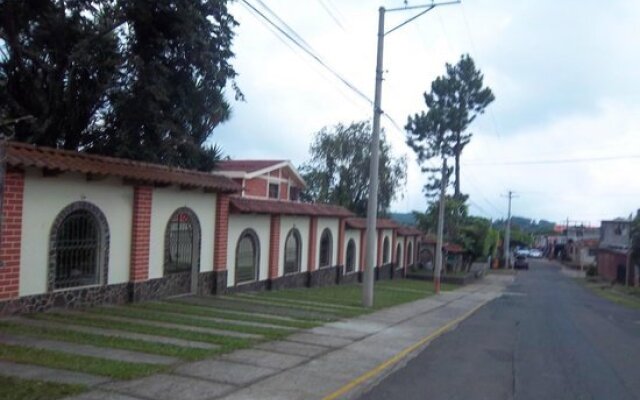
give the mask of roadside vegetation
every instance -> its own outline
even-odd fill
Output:
[[[86,389],[81,385],[74,385],[53,383],[0,376],[0,398],[4,400],[54,400],[81,393]]]
[[[612,285],[606,282],[580,279],[578,280],[581,284],[597,295],[618,304],[635,309],[640,309],[640,288],[628,287],[620,285]]]

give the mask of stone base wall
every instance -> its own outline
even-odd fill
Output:
[[[191,273],[188,271],[169,274],[161,278],[152,279],[141,282],[132,283],[132,296],[131,301],[137,302],[144,301],[155,300],[172,296],[184,294],[189,294],[191,291]]]
[[[310,276],[308,272],[303,272],[301,273],[291,274],[271,280],[270,283],[269,289],[272,290],[288,289],[293,288],[309,287],[309,278]]]
[[[309,273],[309,287],[322,287],[326,286],[335,285],[339,283],[342,270],[342,266],[335,266],[331,267],[322,268],[318,269]]]
[[[340,284],[352,284],[357,283],[362,281],[362,272],[352,272],[354,273],[350,273],[342,275],[341,279]]]
[[[269,289],[270,284],[269,280],[260,281],[245,283],[235,286],[226,288],[225,293],[233,293],[250,292],[265,291]]]
[[[376,268],[376,272],[375,274],[376,280],[388,280],[393,279],[394,265],[392,264],[385,264],[387,265],[383,265]]]

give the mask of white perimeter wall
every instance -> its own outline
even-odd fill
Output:
[[[64,174],[53,177],[43,177],[39,170],[28,170],[25,175],[20,274],[20,296],[47,293],[47,286],[49,251],[49,241],[52,224],[59,213],[70,204],[79,201],[87,201],[98,207],[106,217],[108,223],[110,236],[108,264],[108,284],[123,283],[129,281],[130,249],[132,222],[133,187],[122,185],[121,180],[111,178],[100,181],[87,181],[83,174]]]
[[[269,249],[270,227],[270,215],[249,215],[231,214],[229,217],[229,223],[227,253],[227,267],[228,271],[227,280],[227,286],[231,287],[235,285],[235,257],[237,244],[241,234],[244,230],[249,228],[254,230],[259,240],[259,248],[260,252],[259,259],[259,280],[266,280],[268,277],[268,263]]]
[[[317,228],[316,245],[316,267],[320,269],[320,240],[323,232],[325,228],[329,228],[331,232],[332,238],[332,251],[331,266],[337,265],[338,259],[337,260],[338,244],[339,222],[339,218],[318,218]]]
[[[309,232],[310,221],[309,217],[286,217],[282,216],[280,223],[280,234],[279,253],[278,276],[283,276],[284,272],[284,264],[285,244],[288,233],[295,227],[299,232],[301,240],[301,259],[300,272],[304,272],[308,270]]]
[[[360,235],[361,231],[356,229],[346,229],[345,232],[344,255],[344,261],[346,267],[346,263],[347,257],[346,259],[347,245],[352,238],[354,240],[356,252],[355,257],[355,264],[354,273],[360,270],[359,266],[360,264],[360,250],[361,246],[360,239]]]
[[[171,215],[179,208],[186,207],[192,210],[196,215],[200,223],[201,233],[200,272],[213,271],[213,256],[216,200],[216,195],[197,191],[186,191],[170,187],[168,188],[156,188],[153,192],[150,241],[149,279],[162,278],[164,273],[165,241],[165,231]]]

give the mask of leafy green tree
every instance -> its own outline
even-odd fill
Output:
[[[424,99],[428,110],[409,118],[406,128],[408,132],[408,143],[417,153],[419,162],[423,164],[427,160],[437,156],[441,158],[454,157],[455,163],[454,197],[461,197],[460,180],[460,160],[462,152],[471,139],[472,134],[467,132],[468,128],[478,115],[483,113],[485,109],[495,98],[490,88],[483,86],[483,75],[475,66],[473,59],[468,55],[462,55],[457,65],[446,64],[446,74],[438,77],[432,82],[430,92],[424,92]],[[426,189],[428,194],[433,194],[437,190],[439,182],[438,178],[432,178]],[[429,172],[437,177],[439,169],[431,167],[423,168],[423,172]]]
[[[116,73],[122,61],[118,48],[118,39],[113,29],[115,22],[115,7],[109,2],[40,0],[42,1],[5,0],[0,3],[0,119],[5,126],[11,126],[14,140],[68,149],[78,149],[82,144],[83,136],[89,131],[96,128],[100,121],[100,113],[105,110],[107,102],[107,90],[116,86]]]
[[[360,216],[366,215],[368,198],[369,180],[370,145],[372,132],[370,123],[366,121],[352,122],[348,125],[338,124],[332,127],[325,127],[317,132],[310,148],[311,159],[300,167],[301,173],[307,184],[307,188],[302,194],[302,200],[337,204],[343,206]],[[406,158],[394,158],[391,154],[390,146],[382,134],[380,142],[378,213],[385,214],[393,200],[400,195],[400,190],[406,180]]]
[[[458,236],[459,228],[464,224],[468,217],[468,207],[466,204],[466,199],[457,199],[451,196],[445,196],[445,214],[443,232],[445,241],[458,242]],[[426,232],[435,232],[437,227],[438,215],[438,209],[439,205],[438,201],[431,201],[425,213],[414,212],[417,222],[419,228]]]
[[[233,56],[231,47],[237,23],[227,10],[227,0],[170,0],[157,2],[142,0],[41,0],[37,1],[5,0],[0,5],[0,117],[4,120],[21,120],[15,125],[16,139],[32,143],[92,152],[203,170],[211,169],[220,151],[205,144],[217,125],[229,118],[230,108],[224,92],[228,86],[234,91],[237,99],[243,98],[234,81],[236,74],[229,61]]]

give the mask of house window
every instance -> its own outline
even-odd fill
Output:
[[[53,290],[96,285],[106,283],[108,274],[107,267],[107,261],[109,242],[109,232],[106,219],[98,208],[87,202],[77,202],[70,205],[60,212],[52,227],[50,239],[51,246],[49,264],[49,277],[48,284],[49,290]]]
[[[325,228],[321,236],[320,242],[319,259],[319,268],[327,267],[331,266],[332,260],[332,238],[331,231],[327,228]]]
[[[54,288],[58,289],[79,286],[95,285],[99,283],[98,258],[100,245],[99,232],[96,219],[91,213],[85,210],[78,210],[68,215],[58,229],[56,248],[56,263]]]
[[[389,263],[390,261],[390,247],[389,238],[385,236],[383,243],[383,265]]]
[[[397,268],[401,268],[403,266],[402,263],[402,247],[400,243],[397,244],[396,253],[396,263],[395,267]]]
[[[270,183],[269,186],[269,198],[274,199],[278,199],[279,197],[279,184],[275,183]]]
[[[290,192],[290,200],[293,201],[298,201],[300,196],[300,189],[296,187],[290,186],[289,190]]]
[[[164,272],[167,274],[190,271],[197,266],[197,260],[199,253],[199,223],[193,211],[187,208],[180,208],[174,212],[170,218],[166,229],[165,244],[165,261]]]
[[[352,239],[350,239],[347,245],[346,254],[346,273],[350,273],[354,271],[355,270],[355,266],[356,250],[355,241]]]
[[[285,242],[284,259],[284,273],[287,274],[295,273],[300,271],[301,255],[301,241],[300,236],[298,231],[294,227],[288,234]]]
[[[407,265],[411,265],[413,262],[413,251],[412,244],[410,241],[407,246]]]
[[[259,249],[259,241],[257,236],[253,230],[247,229],[241,235],[236,248],[235,280],[236,284],[254,281],[258,279]]]

